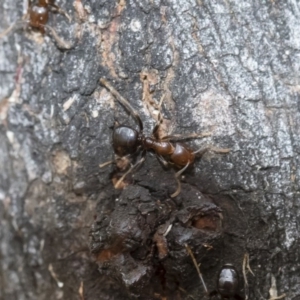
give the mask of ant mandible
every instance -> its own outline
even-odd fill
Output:
[[[148,137],[143,134],[143,124],[138,113],[125,98],[121,96],[109,82],[105,78],[100,79],[101,84],[107,88],[111,93],[133,116],[136,120],[140,130],[136,130],[131,127],[123,125],[114,128],[113,135],[113,148],[115,153],[120,157],[130,156],[142,148],[142,154],[140,160],[135,164],[120,178],[116,184],[117,188],[126,176],[144,162],[147,151],[152,150],[155,154],[158,160],[165,166],[171,165],[179,169],[175,174],[175,178],[177,182],[177,189],[171,196],[172,198],[177,196],[181,191],[181,184],[179,178],[182,173],[191,165],[193,164],[196,156],[196,154],[201,155],[210,150],[219,153],[228,153],[231,149],[220,149],[209,147],[195,151],[192,150],[184,144],[175,141],[193,138],[202,138],[210,135],[211,133],[183,135],[172,135],[159,138],[158,133],[160,125],[162,122],[162,117],[160,111],[159,113],[157,122],[153,129],[151,137]],[[160,108],[163,98],[162,99],[158,107]],[[100,166],[108,165],[105,163]]]

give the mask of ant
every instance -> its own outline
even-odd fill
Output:
[[[209,296],[211,300],[211,297],[216,295],[220,295],[222,300],[227,299],[245,300],[244,299],[244,298],[237,294],[237,290],[239,285],[239,276],[237,271],[233,265],[231,264],[225,264],[221,269],[218,275],[217,286],[217,290],[211,292],[210,291]]]
[[[30,26],[38,30],[43,34],[45,33],[45,26],[48,20],[49,16],[49,11],[50,7],[54,8],[58,11],[61,12],[60,8],[53,2],[56,0],[38,0],[37,4],[32,5],[31,1],[28,8],[29,21],[28,21]]]
[[[144,162],[147,151],[152,150],[155,154],[158,160],[165,166],[171,165],[179,169],[175,174],[175,178],[177,182],[177,190],[170,196],[173,198],[177,196],[181,191],[181,184],[179,178],[182,173],[191,165],[193,164],[197,153],[200,156],[210,150],[219,153],[228,153],[231,149],[220,149],[209,147],[195,151],[192,150],[184,144],[175,141],[193,138],[200,138],[210,136],[210,133],[183,135],[172,135],[159,138],[158,133],[160,125],[163,121],[160,111],[159,113],[157,122],[152,131],[152,136],[148,137],[143,134],[143,124],[138,113],[125,98],[121,96],[109,82],[105,78],[100,79],[101,84],[107,88],[110,92],[128,111],[136,120],[138,124],[139,130],[136,130],[129,126],[121,125],[114,128],[113,135],[113,148],[115,153],[121,158],[133,155],[142,149],[141,159],[134,165],[120,178],[116,184],[116,189],[127,175]],[[99,166],[102,167],[114,161],[110,161]],[[160,108],[164,97],[163,96],[158,106]]]
[[[213,296],[220,295],[222,300],[228,299],[228,300],[232,299],[232,297],[236,300],[246,300],[242,297],[236,292],[239,286],[239,276],[237,271],[235,267],[231,264],[225,264],[219,272],[217,282],[217,289],[209,293],[204,280],[200,271],[200,268],[192,251],[190,247],[186,243],[185,246],[191,258],[196,269],[201,282],[204,288],[206,294],[210,300]]]
[[[11,25],[10,27],[0,34],[0,39],[6,35],[18,24],[22,24],[24,23],[29,25],[33,29],[38,30],[41,34],[45,34],[45,28],[49,29],[59,46],[63,48],[69,49],[71,46],[66,42],[59,38],[57,34],[53,28],[47,25],[50,10],[53,9],[57,12],[62,14],[70,21],[71,19],[69,15],[61,9],[55,4],[55,0],[37,0],[34,5],[31,0],[28,0],[28,6],[27,13],[23,16],[22,21],[18,21]]]

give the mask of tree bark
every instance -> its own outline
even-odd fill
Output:
[[[0,40],[0,221],[0,299],[200,299],[205,299],[206,295],[188,249],[193,252],[209,292],[216,291],[218,272],[225,263],[233,264],[239,273],[240,281],[237,293],[247,300],[271,299],[286,294],[285,299],[300,300],[300,202],[299,197],[300,183],[299,162],[300,140],[299,81],[300,59],[300,4],[296,1],[146,1],[131,1],[61,0],[56,4],[71,17],[71,21],[62,13],[50,12],[45,35],[18,23],[12,31]],[[190,148],[196,150],[206,146],[231,149],[227,154],[207,153],[183,174],[181,194],[173,200],[170,196],[177,187],[173,167],[165,169],[151,153],[147,153],[146,160],[139,169],[125,178],[123,189],[115,189],[115,181],[125,172],[118,163],[99,168],[100,164],[113,159],[112,136],[113,128],[117,123],[138,128],[136,121],[98,81],[105,77],[139,113],[144,125],[144,134],[149,136],[157,120],[159,101],[163,97],[160,136],[171,134],[210,133],[209,137],[186,141]],[[4,30],[27,13],[22,1],[3,0],[0,4],[0,29]],[[245,254],[249,254],[249,264],[255,276],[243,264]]]

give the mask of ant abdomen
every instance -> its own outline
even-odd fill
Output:
[[[171,156],[170,157],[170,161],[176,166],[180,168],[186,166],[187,164],[191,164],[194,162],[195,156],[195,155],[192,150],[191,150],[185,145],[180,143],[176,143],[175,146],[175,148]]]

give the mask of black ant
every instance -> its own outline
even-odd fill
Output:
[[[217,284],[217,290],[210,292],[209,295],[210,298],[216,295],[220,295],[222,300],[227,299],[245,300],[244,299],[244,298],[239,295],[238,295],[237,291],[239,286],[239,276],[237,271],[235,268],[232,264],[225,264],[221,269],[218,275]]]
[[[165,166],[172,165],[180,170],[176,172],[175,177],[178,185],[176,190],[170,197],[175,197],[181,192],[181,185],[179,179],[180,175],[191,165],[193,164],[197,153],[200,156],[209,150],[220,153],[228,153],[231,149],[218,149],[209,147],[195,151],[192,150],[183,143],[175,142],[174,141],[193,138],[199,138],[209,136],[210,133],[185,135],[186,136],[174,135],[159,138],[158,133],[162,118],[161,113],[159,113],[158,120],[152,131],[152,136],[148,137],[143,134],[143,124],[138,113],[130,104],[127,100],[123,97],[108,83],[106,79],[102,78],[100,80],[101,84],[107,88],[111,93],[129,112],[137,121],[140,130],[136,130],[129,126],[121,125],[115,128],[113,132],[113,148],[115,153],[120,157],[129,156],[136,153],[142,147],[142,154],[140,160],[127,171],[117,182],[116,186],[117,188],[126,176],[140,165],[145,159],[146,152],[152,150],[155,154],[158,160]],[[102,167],[113,161],[99,165]],[[161,106],[163,98],[163,96],[159,106]]]
[[[206,294],[210,300],[213,296],[220,295],[222,300],[228,299],[228,300],[232,299],[239,300],[245,300],[245,298],[241,297],[237,292],[239,285],[239,276],[237,271],[235,267],[231,264],[225,264],[221,269],[218,274],[217,285],[217,289],[209,293],[205,283],[205,282],[200,271],[200,268],[198,264],[190,247],[186,243],[185,246],[191,258],[196,269],[201,282],[204,288]]]
[[[18,24],[27,24],[33,29],[38,30],[41,34],[45,34],[45,28],[49,29],[51,33],[59,45],[63,48],[67,49],[71,47],[70,45],[58,37],[58,36],[53,28],[47,25],[50,10],[54,10],[66,16],[70,22],[71,19],[68,14],[61,9],[55,4],[55,0],[41,0],[35,1],[35,5],[29,0],[27,13],[22,17],[23,21],[18,21],[11,25],[10,27],[0,34],[0,38],[6,35]]]

